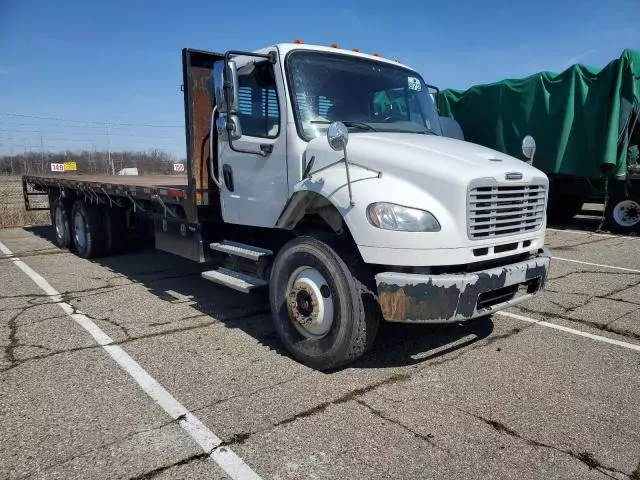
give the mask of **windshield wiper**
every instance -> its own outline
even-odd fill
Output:
[[[364,130],[373,131],[377,131],[377,129],[370,125],[364,122],[354,121],[341,121],[345,126],[355,128],[359,128]],[[316,124],[329,124],[333,122],[326,120],[313,120],[309,123]]]

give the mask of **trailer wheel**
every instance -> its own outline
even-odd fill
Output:
[[[84,202],[81,198],[74,202],[71,215],[72,233],[75,247],[78,255],[84,258],[91,258],[99,256],[104,253],[105,238],[102,215],[98,206]]]
[[[347,258],[348,266],[335,249],[313,237],[298,237],[287,243],[279,252],[274,262],[270,278],[269,295],[274,324],[281,339],[293,356],[307,366],[320,370],[325,370],[342,366],[360,357],[373,343],[379,323],[379,306],[375,305],[358,278],[362,265]]]
[[[53,202],[51,209],[52,223],[54,228],[55,240],[59,248],[69,248],[71,244],[71,238],[70,225],[67,206],[62,198],[58,197]]]
[[[640,204],[634,200],[627,198],[610,198],[606,204],[605,218],[608,228],[612,231],[619,233],[629,233],[638,231],[640,228]]]

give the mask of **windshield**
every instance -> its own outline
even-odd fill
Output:
[[[298,131],[303,138],[309,140],[325,133],[330,121],[344,121],[350,130],[442,134],[438,114],[432,98],[424,81],[418,74],[403,67],[353,56],[300,50],[290,54],[287,59],[287,74],[292,93],[294,113]]]

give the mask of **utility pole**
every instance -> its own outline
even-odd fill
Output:
[[[112,162],[111,156],[109,128],[109,124],[107,122],[106,129],[107,140],[108,156],[108,169],[107,173],[113,175],[115,175],[114,166]]]
[[[14,148],[13,142],[13,138],[10,134],[9,139],[9,145],[10,165],[10,173],[13,174],[13,146]]]
[[[43,174],[45,173],[44,156],[44,147],[43,138],[41,134],[40,136],[41,156],[41,173]]]

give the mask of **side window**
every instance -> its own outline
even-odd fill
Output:
[[[280,127],[280,115],[278,98],[272,65],[267,62],[259,62],[239,69],[238,74],[239,93],[238,91],[239,105],[238,116],[240,120],[243,135],[265,138],[274,138],[278,136]]]

